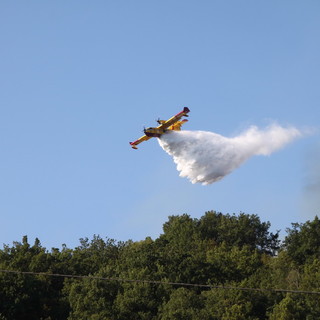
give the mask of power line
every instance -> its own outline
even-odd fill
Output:
[[[153,280],[131,279],[120,278],[114,277],[105,277],[84,275],[80,275],[60,274],[52,273],[36,272],[24,271],[8,270],[0,269],[0,272],[5,273],[42,276],[53,277],[69,278],[78,279],[86,279],[106,281],[128,282],[135,283],[143,283],[164,285],[168,285],[186,287],[194,287],[210,289],[219,289],[249,291],[269,292],[278,293],[285,293],[308,294],[313,294],[320,295],[320,291],[314,291],[292,290],[285,289],[265,288],[255,288],[243,287],[225,286],[221,286],[206,284],[197,284],[177,282],[169,282]]]

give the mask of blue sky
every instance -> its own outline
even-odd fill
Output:
[[[304,222],[320,212],[319,142],[320,96],[320,5],[319,1],[139,1],[2,1],[0,5],[0,216],[0,243],[10,244],[28,234],[31,243],[37,236],[46,248],[78,245],[79,238],[98,234],[120,240],[141,240],[148,236],[155,238],[161,233],[168,216],[186,213],[197,219],[209,210],[233,213],[257,214],[262,221],[270,221],[273,231],[290,227],[291,222]],[[268,157],[255,157],[221,181],[208,186],[194,185],[179,176],[172,159],[159,146],[155,139],[142,144],[138,151],[132,150],[127,142],[140,138],[143,126],[151,126],[158,117],[166,119],[180,111],[184,105],[190,108],[190,118],[185,128],[189,130],[206,130],[229,136],[237,135],[252,124],[262,128],[275,121],[282,125],[292,125],[298,128],[313,128],[315,133],[297,141]]]

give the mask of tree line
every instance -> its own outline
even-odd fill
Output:
[[[155,240],[148,237],[144,240],[123,242],[97,236],[81,239],[79,245],[72,250],[63,244],[62,249],[54,248],[47,250],[37,238],[32,246],[25,235],[21,242],[14,242],[12,246],[4,245],[0,254],[0,320],[18,319],[69,320],[137,319],[156,320],[187,319],[210,320],[297,320],[302,319],[313,320],[320,319],[320,295],[312,292],[320,292],[320,222],[318,218],[301,224],[292,223],[283,242],[279,240],[279,232],[271,233],[269,222],[261,222],[259,216],[246,214],[232,215],[209,211],[197,220],[186,214],[169,217],[163,226],[163,233]],[[175,285],[171,283],[201,284],[213,287]],[[47,276],[49,274],[60,274],[86,277]],[[259,290],[240,290],[234,288],[254,288]],[[289,290],[276,293],[275,289]],[[19,272],[9,273],[4,270]]]

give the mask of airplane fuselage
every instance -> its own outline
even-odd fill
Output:
[[[145,135],[149,137],[157,137],[157,138],[161,137],[161,135],[165,133],[166,130],[161,129],[154,127],[149,127],[144,130]]]

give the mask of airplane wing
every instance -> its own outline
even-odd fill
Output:
[[[166,130],[168,128],[175,123],[180,120],[183,116],[188,117],[187,113],[191,112],[190,111],[189,108],[185,107],[184,108],[181,112],[180,112],[174,116],[167,120],[162,122],[157,128],[158,129]]]
[[[144,141],[146,141],[152,138],[150,137],[149,137],[145,135],[141,137],[140,138],[133,142],[130,142],[130,146],[131,145],[133,149],[138,149],[137,146],[139,144]]]

